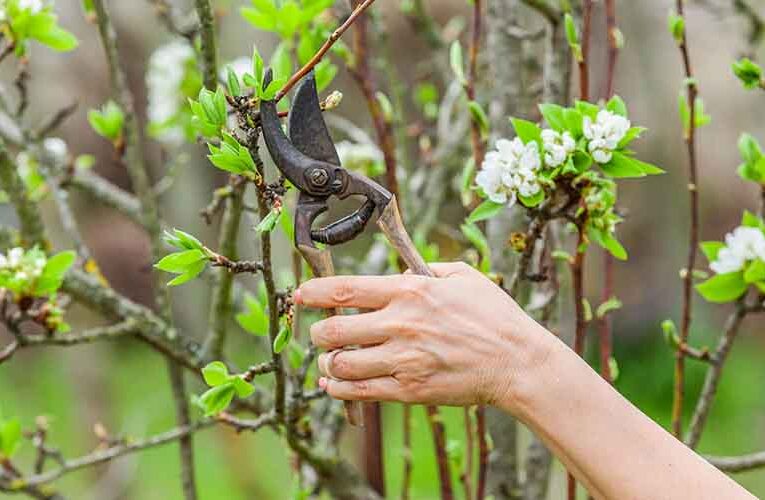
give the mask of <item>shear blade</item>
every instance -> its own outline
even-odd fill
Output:
[[[319,100],[314,71],[311,71],[303,80],[296,91],[289,116],[288,125],[290,139],[295,148],[307,156],[314,159],[340,166],[340,160],[323,116]]]

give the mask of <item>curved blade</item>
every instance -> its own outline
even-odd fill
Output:
[[[275,101],[262,101],[260,106],[262,133],[268,150],[272,158],[279,169],[288,180],[302,191],[307,190],[304,178],[304,173],[316,161],[294,147],[283,131]],[[265,74],[264,87],[272,80],[272,72],[269,68]]]
[[[289,136],[293,144],[299,151],[312,158],[339,166],[340,162],[337,152],[323,117],[318,94],[314,71],[312,70],[303,80],[296,91],[289,116],[288,126]]]

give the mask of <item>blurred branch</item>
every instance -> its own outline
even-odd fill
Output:
[[[203,59],[202,67],[205,87],[209,90],[214,91],[217,87],[218,80],[217,59],[215,32],[215,20],[212,7],[210,0],[195,0],[195,8],[200,22],[201,48]]]
[[[141,217],[151,242],[152,256],[155,261],[160,259],[164,252],[157,201],[149,179],[142,148],[142,136],[132,95],[128,86],[126,75],[120,64],[116,34],[103,0],[93,0],[101,41],[106,54],[113,90],[125,116],[124,127],[126,143],[126,163],[128,172],[141,207]],[[188,427],[191,423],[183,374],[180,367],[168,359],[167,365],[176,408],[178,427]],[[185,500],[197,500],[194,472],[193,447],[190,433],[180,438],[181,479]],[[171,313],[167,289],[158,273],[154,273],[155,291],[155,300],[161,315],[169,322],[171,318]]]
[[[41,486],[51,482],[70,472],[98,465],[128,454],[160,446],[183,439],[199,431],[214,425],[217,421],[208,419],[200,421],[190,425],[176,428],[166,432],[145,439],[135,440],[126,440],[126,442],[73,459],[66,460],[60,467],[47,472],[26,477],[8,482],[0,482],[0,490],[11,493],[16,492],[23,488]]]
[[[707,372],[703,387],[701,392],[684,442],[693,449],[698,445],[721,378],[723,369],[728,356],[739,331],[741,325],[749,310],[743,299],[736,305],[736,309],[728,318],[718,345],[710,360],[711,365]]]
[[[167,30],[192,42],[194,38],[200,29],[199,23],[195,15],[189,15],[183,18],[176,12],[177,10],[173,5],[171,0],[147,0],[152,4],[159,19],[165,26]]]
[[[203,350],[204,355],[216,358],[221,357],[226,337],[227,326],[231,311],[233,280],[234,273],[243,272],[259,272],[263,266],[259,263],[253,266],[237,266],[235,262],[228,260],[220,263],[222,267],[217,273],[212,295],[211,308],[207,338],[205,340]],[[230,259],[237,259],[237,241],[244,204],[244,198],[245,184],[240,182],[232,187],[230,196],[226,198],[218,245],[221,253]]]
[[[680,333],[680,344],[688,344],[692,319],[693,293],[693,272],[696,262],[699,243],[700,206],[698,187],[698,170],[696,150],[696,101],[698,93],[698,88],[694,78],[687,41],[687,30],[688,24],[686,19],[685,30],[679,43],[679,47],[685,73],[687,92],[687,103],[690,115],[689,124],[685,136],[689,166],[688,176],[689,206],[691,222],[688,237],[688,254],[683,281],[683,290],[682,321]],[[685,394],[685,353],[681,350],[676,350],[672,420],[672,429],[675,436],[679,438],[682,434],[682,417]],[[684,0],[676,0],[676,7],[677,15],[684,16]]]
[[[15,165],[1,138],[0,140],[0,186],[7,194],[16,211],[20,223],[22,240],[24,244],[29,246],[38,245],[45,248],[44,226],[37,206],[27,195],[26,189]]]
[[[747,472],[759,468],[765,467],[765,451],[757,453],[732,457],[724,457],[706,456],[706,460],[719,469],[725,472],[732,473]]]
[[[552,25],[558,24],[561,20],[562,12],[557,8],[552,5],[546,0],[522,0],[526,5],[542,14]]]
[[[130,219],[137,224],[143,226],[143,221],[141,213],[140,204],[136,197],[120,188],[97,174],[87,171],[78,171],[64,179],[64,185],[70,185],[82,192],[92,199],[116,210]]]

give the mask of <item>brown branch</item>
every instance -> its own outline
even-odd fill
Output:
[[[584,270],[586,251],[582,247],[585,243],[585,238],[583,222],[579,222],[578,227],[577,249],[572,268],[572,276],[574,293],[575,309],[575,327],[574,350],[579,357],[583,357],[584,353],[587,329],[587,321],[585,316],[584,275]],[[567,498],[570,500],[575,500],[577,484],[573,475],[569,472],[567,476]]]
[[[589,101],[590,97],[589,66],[589,60],[591,41],[592,22],[593,4],[593,0],[584,0],[582,24],[583,22],[582,37],[582,57],[579,62],[580,80],[580,98],[584,101]]]
[[[465,500],[473,500],[473,492],[472,483],[474,466],[475,444],[475,437],[472,413],[472,407],[467,406],[463,408],[463,418],[465,437],[465,460],[464,469],[461,474],[460,478],[463,485]]]
[[[686,30],[679,45],[684,68],[687,85],[687,102],[690,112],[689,128],[685,136],[689,161],[689,179],[688,186],[690,202],[690,216],[691,222],[688,238],[688,253],[683,282],[683,292],[682,321],[680,335],[681,344],[687,344],[689,337],[692,318],[693,294],[693,272],[696,262],[698,249],[700,216],[698,182],[698,170],[696,150],[696,100],[698,93],[698,88],[693,79],[693,74],[687,40],[687,21]],[[682,433],[682,417],[685,394],[685,352],[676,350],[673,405],[672,412],[672,430],[675,437],[680,437]],[[684,16],[684,0],[677,0],[676,7],[678,16]]]
[[[437,407],[433,406],[427,406],[426,411],[433,436],[439,476],[440,490],[440,496],[441,500],[452,500],[454,496],[452,488],[450,467],[446,449],[446,433],[444,424]]]
[[[482,17],[482,0],[474,0],[473,6],[471,38],[469,49],[469,64],[467,80],[465,87],[466,94],[470,101],[475,101],[476,97],[477,72],[480,47],[481,43]],[[471,143],[472,147],[474,164],[476,169],[480,169],[483,162],[485,151],[485,145],[481,135],[480,125],[474,118],[471,122]]]
[[[411,487],[413,463],[412,434],[412,406],[404,403],[402,420],[403,428],[403,464],[404,468],[403,472],[401,500],[409,500]]]
[[[217,56],[215,34],[215,22],[212,5],[210,0],[195,0],[195,7],[199,21],[199,28],[201,43],[202,65],[204,84],[207,89],[213,91],[217,88],[218,81]]]
[[[608,43],[608,50],[605,79],[606,101],[614,95],[616,65],[619,52],[618,39],[618,30],[616,16],[616,0],[605,0],[606,16],[606,28]],[[613,383],[610,365],[613,347],[612,316],[608,314],[599,320],[599,337],[600,369],[601,376],[609,383]],[[604,250],[603,255],[604,278],[601,297],[602,301],[606,301],[614,297],[614,286],[615,264],[613,256],[609,252]]]
[[[760,452],[747,455],[731,457],[724,457],[706,456],[706,460],[719,469],[725,472],[732,473],[746,472],[756,469],[765,467],[765,452]]]
[[[476,500],[483,500],[486,494],[488,466],[489,464],[489,450],[487,438],[486,417],[486,408],[481,406],[477,409],[476,418],[476,431],[478,439],[479,449],[479,462],[478,479],[476,495]]]
[[[397,171],[396,144],[391,120],[385,115],[378,99],[376,86],[370,65],[371,54],[369,50],[368,31],[368,16],[359,14],[353,34],[353,45],[354,65],[349,68],[352,75],[358,84],[367,104],[377,136],[377,140],[383,155],[386,168],[385,175],[387,189],[395,196],[398,202],[402,203],[398,186]],[[361,9],[360,0],[351,0],[356,12]]]
[[[319,50],[308,62],[293,75],[275,97],[275,101],[279,101],[322,60],[324,56],[365,10],[373,4],[375,0],[364,0],[353,12],[343,24],[332,33]]]
[[[707,372],[703,386],[684,442],[691,448],[696,448],[701,438],[722,374],[724,366],[743,321],[749,310],[742,299],[736,306],[736,310],[729,316],[724,327],[722,335],[711,359],[711,365]]]

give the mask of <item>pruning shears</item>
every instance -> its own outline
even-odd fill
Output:
[[[312,269],[315,276],[324,277],[335,275],[330,247],[348,242],[361,234],[372,218],[376,217],[376,223],[413,273],[428,276],[434,276],[416,249],[402,221],[395,196],[376,182],[358,173],[343,168],[323,116],[314,75],[312,70],[302,81],[295,93],[288,119],[288,137],[283,130],[275,101],[263,101],[260,107],[262,131],[267,148],[276,166],[299,192],[295,218],[295,246]],[[333,198],[343,200],[352,196],[364,197],[364,202],[355,212],[322,228],[312,229],[316,219],[329,208]],[[363,406],[358,402],[345,402],[346,416],[351,425],[361,425]],[[265,75],[264,86],[272,80],[270,69]],[[340,314],[340,310],[330,312],[330,315]],[[316,243],[328,245],[320,249]]]

